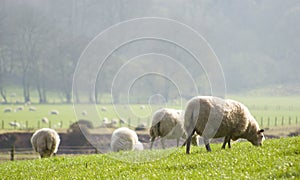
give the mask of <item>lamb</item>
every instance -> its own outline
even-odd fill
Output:
[[[156,137],[161,137],[161,139],[162,147],[165,148],[165,144],[164,143],[165,139],[177,139],[177,146],[178,148],[180,138],[182,137],[185,138],[185,133],[183,127],[183,117],[184,113],[182,110],[178,110],[166,108],[164,108],[157,110],[153,115],[152,120],[152,124],[150,130],[150,140],[151,142],[150,149],[152,149],[153,144]]]
[[[141,150],[145,149],[143,147],[143,143],[139,142],[136,132],[126,127],[122,127],[115,130],[114,131],[111,138],[111,149],[113,152],[124,151]]]
[[[31,139],[31,143],[34,150],[39,153],[41,158],[52,157],[50,156],[55,155],[58,149],[60,142],[60,138],[58,134],[55,130],[48,128],[43,128],[38,130],[32,135]]]
[[[246,139],[256,146],[261,146],[264,140],[263,129],[260,129],[258,124],[254,118],[250,113],[247,107],[241,103],[233,100],[225,100],[220,98],[209,96],[198,96],[193,98],[187,103],[185,111],[184,122],[184,128],[186,133],[188,137],[186,141],[186,153],[189,154],[190,152],[190,145],[192,136],[195,132],[203,137],[203,140],[207,151],[211,151],[209,143],[209,138],[214,138],[225,137],[222,147],[224,149],[227,143],[229,148],[231,147],[230,142],[231,139],[235,141],[239,138],[243,138]]]

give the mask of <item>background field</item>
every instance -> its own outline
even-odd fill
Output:
[[[134,127],[142,123],[149,127],[151,123],[151,116],[154,111],[161,107],[165,107],[165,105],[151,105],[136,104],[130,105],[120,104],[116,105],[106,104],[81,104],[77,105],[69,104],[33,104],[25,107],[23,104],[7,104],[5,105],[0,105],[0,129],[5,130],[31,130],[43,127],[51,127],[56,129],[65,130],[69,127],[70,124],[80,119],[86,119],[92,122],[95,128],[101,125],[104,118],[109,120],[116,119],[116,120],[123,119],[128,123],[124,124],[131,127]],[[300,96],[272,97],[232,96],[234,95],[226,97],[237,100],[245,104],[262,127],[267,127],[282,126],[300,124]],[[185,101],[181,104],[167,104],[167,107],[180,109],[185,107]],[[8,124],[15,121],[20,123],[22,127],[13,127]],[[49,124],[42,124],[41,119],[46,116],[49,120]],[[59,115],[50,115],[49,112],[54,109],[59,111]],[[12,108],[14,112],[4,113],[4,109],[8,107]],[[15,109],[20,106],[24,106],[24,110],[15,112]],[[36,108],[36,112],[31,112],[27,109],[32,106]],[[82,115],[83,110],[87,112],[87,115]],[[105,111],[101,110],[104,108],[106,109]],[[117,123],[118,127],[121,124]]]
[[[299,145],[300,137],[266,140],[262,148],[253,147],[250,143],[246,142],[235,143],[231,149],[221,150],[220,144],[213,144],[211,153],[206,152],[204,147],[192,147],[191,155],[186,155],[184,148],[135,152],[125,152],[100,155],[63,156],[64,155],[53,158],[0,163],[0,170],[1,178],[6,179],[59,179],[63,178],[70,179],[165,179],[229,179],[300,179],[300,143]],[[150,157],[163,157],[154,160]]]

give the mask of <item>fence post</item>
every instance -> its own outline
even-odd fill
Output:
[[[298,124],[298,117],[296,115],[296,124]]]
[[[10,160],[13,161],[14,161],[15,147],[14,143],[11,148],[11,155],[10,153],[11,157]]]
[[[4,129],[4,120],[2,120],[2,129]]]
[[[15,125],[14,128],[15,130],[16,128],[16,120],[14,120]]]
[[[263,119],[261,117],[261,127],[263,127]]]
[[[38,129],[40,129],[40,121],[38,121]]]
[[[128,119],[128,127],[130,127],[130,122],[131,124],[130,120],[131,121],[129,117]]]
[[[51,128],[51,119],[49,122],[49,128]]]
[[[277,126],[277,117],[275,117],[275,126]]]
[[[281,125],[283,126],[284,122],[284,116],[282,116],[282,121]]]
[[[28,129],[28,120],[26,120],[26,129]]]
[[[270,124],[270,117],[268,117],[268,124]]]
[[[64,127],[63,126],[63,121],[61,121],[60,126],[61,124],[60,128]]]
[[[289,125],[291,125],[291,117],[289,115]]]

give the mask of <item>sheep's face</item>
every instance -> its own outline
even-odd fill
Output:
[[[41,159],[42,158],[46,158],[51,156],[52,154],[50,150],[45,150],[47,151],[40,152]]]
[[[264,131],[264,129],[260,129],[260,130],[256,132],[252,140],[250,140],[251,143],[256,146],[262,146],[263,142],[265,138],[263,133]]]

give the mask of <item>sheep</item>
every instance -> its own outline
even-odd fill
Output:
[[[24,110],[24,107],[23,106],[19,106],[15,109],[15,113],[16,112]]]
[[[141,131],[146,130],[146,124],[142,123],[140,125],[139,123],[135,129],[137,131]]]
[[[10,122],[9,125],[13,127],[20,127],[20,123],[16,122]]]
[[[58,115],[59,113],[59,111],[57,110],[52,110],[48,113],[51,115]]]
[[[52,157],[50,156],[55,155],[58,149],[60,142],[60,138],[58,134],[55,130],[48,128],[43,128],[38,130],[32,135],[31,139],[31,143],[34,150],[39,153],[41,158]]]
[[[136,132],[126,127],[122,127],[115,130],[114,131],[111,138],[111,149],[113,152],[124,151],[141,150],[145,149],[143,147],[143,143],[139,142]]]
[[[29,111],[34,112],[36,111],[36,108],[32,106],[30,108],[29,106]]]
[[[254,118],[250,113],[247,107],[241,103],[233,100],[225,100],[220,98],[209,96],[197,96],[188,101],[186,106],[184,118],[184,128],[187,135],[186,146],[186,154],[190,154],[190,145],[192,136],[195,132],[202,137],[207,151],[211,151],[209,143],[209,138],[214,138],[225,137],[222,149],[225,149],[227,143],[229,148],[231,148],[230,141],[231,139],[235,141],[239,138],[243,138],[246,139],[256,146],[261,146],[264,139],[264,135],[263,134],[264,130],[259,128],[258,124]]]
[[[86,110],[84,110],[84,112],[83,110],[81,114],[84,116],[86,116],[88,114]]]
[[[12,112],[12,108],[8,107],[4,109],[3,112],[6,113]]]
[[[182,110],[178,110],[166,108],[162,108],[154,112],[152,119],[152,124],[149,132],[150,136],[151,146],[150,144],[150,149],[152,149],[153,144],[156,137],[161,137],[161,139],[162,147],[165,148],[165,144],[164,143],[165,139],[177,139],[177,146],[178,148],[180,138],[182,137],[185,138],[185,133],[183,127],[183,116],[184,112]]]
[[[41,120],[43,123],[48,124],[49,121],[47,117],[43,117]]]
[[[117,123],[117,120],[113,119],[112,120],[110,123],[107,118],[104,118],[102,123],[101,127],[111,128],[115,128]]]
[[[107,110],[107,108],[106,107],[102,107],[101,110],[101,111],[106,112]]]

